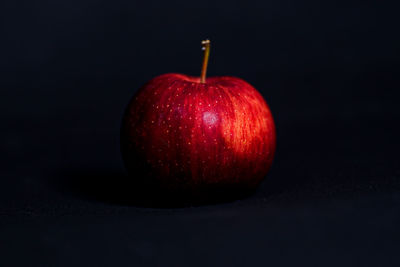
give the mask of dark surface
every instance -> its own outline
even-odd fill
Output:
[[[168,1],[72,1],[1,1],[0,8],[1,161],[0,184],[0,266],[131,266],[136,265],[165,266],[298,266],[398,266],[400,243],[400,130],[399,126],[400,44],[398,6],[386,1],[273,1],[172,2]],[[278,136],[277,154],[273,168],[257,192],[246,198],[232,202],[181,208],[160,208],[139,198],[132,202],[121,197],[121,179],[126,176],[119,153],[119,123],[126,104],[136,89],[150,78],[166,72],[199,73],[201,57],[200,41],[204,37],[213,41],[208,75],[233,75],[243,78],[255,86],[267,100],[275,117]]]

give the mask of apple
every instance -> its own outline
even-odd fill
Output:
[[[152,79],[137,92],[129,103],[122,121],[121,134],[121,151],[126,168],[140,190],[145,190],[193,199],[206,199],[217,196],[222,198],[226,195],[235,195],[255,189],[266,175],[272,163],[276,145],[275,125],[269,107],[259,92],[248,83],[241,79],[227,76],[205,78],[210,46],[210,42],[207,40],[202,42],[205,52],[201,77],[195,77],[174,73],[161,75]]]

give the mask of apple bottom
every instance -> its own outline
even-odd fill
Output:
[[[124,155],[125,165],[129,175],[127,178],[125,190],[130,192],[128,197],[138,202],[142,201],[145,204],[153,206],[184,206],[228,202],[246,197],[254,192],[269,170],[266,169],[256,177],[251,178],[251,182],[247,179],[235,179],[235,181],[225,181],[211,182],[216,180],[211,177],[201,182],[194,182],[190,177],[177,174],[167,176],[156,172],[154,168],[146,163],[142,157],[128,153]]]

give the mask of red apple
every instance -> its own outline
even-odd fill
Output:
[[[272,163],[276,145],[275,125],[269,107],[259,92],[244,80],[233,77],[212,77],[205,79],[205,69],[207,65],[209,46],[208,42],[201,78],[178,74],[164,74],[152,79],[138,91],[129,104],[122,122],[121,135],[121,148],[124,161],[129,173],[141,186],[145,185],[156,188],[160,191],[182,193],[187,196],[206,198],[212,193],[226,194],[254,189],[264,178]]]

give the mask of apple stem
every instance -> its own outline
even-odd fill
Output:
[[[205,83],[206,79],[206,74],[207,70],[208,62],[210,51],[210,40],[206,39],[208,40],[204,40],[201,42],[202,46],[202,50],[204,50],[203,63],[201,71],[201,75],[200,80],[201,83]]]

